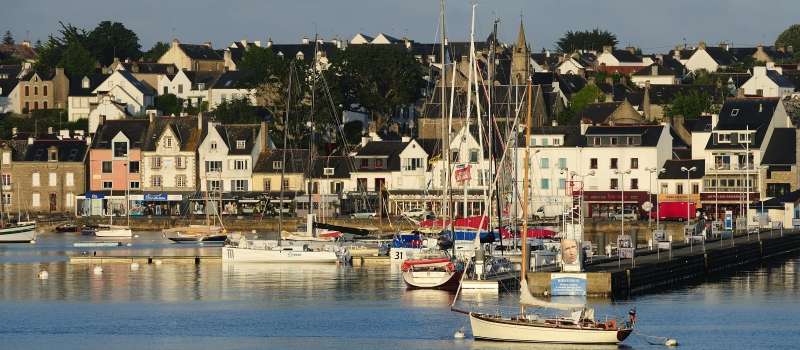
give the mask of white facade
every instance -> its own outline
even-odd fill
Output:
[[[152,94],[147,92],[147,88],[125,71],[115,71],[102,83],[91,92],[96,95],[106,94],[113,97],[115,102],[127,104],[126,108],[129,114],[140,114],[145,112],[145,107],[154,105],[154,98]]]
[[[745,82],[741,87],[746,95],[757,95],[758,90],[760,90],[763,97],[781,97],[794,92],[794,86],[781,86],[767,76],[769,70],[774,74],[781,74],[782,69],[774,67],[774,63],[769,62],[766,67],[752,67],[753,73],[752,77]]]
[[[198,148],[199,159],[200,191],[207,191],[208,182],[220,181],[218,190],[225,192],[242,192],[254,190],[253,179],[253,168],[262,150],[262,136],[261,131],[255,139],[250,154],[231,154],[231,148],[246,147],[246,140],[235,140],[231,145],[227,145],[215,126],[219,123],[208,122],[208,132],[204,140],[202,140]]]
[[[117,104],[113,97],[108,95],[103,95],[96,108],[92,110],[88,117],[89,126],[87,131],[90,133],[96,132],[101,118],[105,118],[105,120],[117,120],[126,118],[125,110],[122,105]]]
[[[20,84],[17,84],[7,97],[0,97],[0,113],[9,113],[7,112],[16,113],[21,113],[21,108],[19,102],[20,101],[19,94]]]
[[[181,138],[173,132],[174,128],[164,128],[162,135],[155,135],[158,139],[155,151],[142,152],[141,169],[142,182],[141,187],[144,191],[183,190],[192,190],[196,188],[196,165],[195,150],[181,151]]]

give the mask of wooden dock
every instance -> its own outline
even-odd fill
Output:
[[[82,256],[74,256],[70,257],[70,263],[87,263],[91,264],[116,263],[131,263],[136,262],[141,264],[146,263],[150,264],[159,262],[186,263],[200,264],[201,263],[221,263],[222,259],[221,256],[86,256],[80,255]]]

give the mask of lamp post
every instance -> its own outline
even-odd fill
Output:
[[[624,174],[630,174],[631,170],[629,169],[625,171],[614,170],[614,174],[619,174],[621,179],[619,185],[621,189],[621,235],[624,235],[624,223],[625,219],[624,212]],[[618,267],[621,266],[620,248],[618,245]]]
[[[645,170],[651,173],[650,180],[649,195],[648,199],[652,200],[652,174],[658,172],[659,175],[667,170],[663,168],[659,169],[655,167],[650,168],[646,166]],[[658,197],[656,196],[655,204],[652,206],[649,214],[653,212],[653,208],[655,208],[657,213],[656,215],[657,219],[657,230],[658,228],[658,221],[659,217],[658,208]],[[648,226],[650,229],[652,221],[652,215],[647,215],[649,216],[648,221],[649,225]]]
[[[687,169],[686,167],[681,167],[681,170],[687,172],[687,225],[688,227],[691,223],[690,202],[690,172],[695,171],[696,171],[696,167],[692,167]],[[693,240],[691,236],[690,237],[690,253],[693,249]]]
[[[759,181],[758,185],[759,193],[759,197],[761,204],[761,215],[765,215],[764,212],[764,203],[763,196],[761,196],[761,194],[763,187],[761,175],[762,170],[766,170],[769,169],[769,165],[761,165],[759,166],[758,167],[759,171],[758,176],[759,174]],[[760,229],[760,221],[759,223],[759,227]],[[760,234],[760,230],[759,229],[759,234]]]

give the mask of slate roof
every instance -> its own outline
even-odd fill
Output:
[[[111,74],[97,74],[93,73],[91,74],[74,74],[70,80],[69,91],[69,96],[91,96],[96,95],[92,92],[101,85]],[[83,81],[86,77],[89,81],[89,85],[87,88],[83,88]]]
[[[44,81],[49,81],[55,78],[57,72],[53,71],[28,71],[27,73],[23,75],[20,79],[20,81],[29,81],[33,78],[34,74],[38,75],[39,78]]]
[[[617,73],[621,73],[625,75],[631,75],[637,72],[646,68],[645,66],[615,66],[601,65],[597,67],[597,71],[602,71],[606,72],[610,74]]]
[[[794,87],[794,85],[783,75],[774,70],[767,70],[766,73],[767,77],[775,83],[779,87]]]
[[[178,70],[174,64],[170,63],[144,62],[122,62],[120,63],[126,71],[136,74],[137,73],[164,74],[175,74]],[[138,72],[133,72],[134,66],[138,66]]]
[[[225,143],[228,148],[228,154],[235,155],[247,155],[252,153],[257,138],[260,131],[260,125],[256,124],[233,124],[221,125],[215,125],[215,128]],[[236,146],[239,140],[245,140],[245,147],[239,150]]]
[[[355,166],[355,158],[348,156],[331,156],[329,157],[319,157],[315,159],[313,170],[311,174],[311,178],[328,179],[348,179]],[[333,175],[324,175],[324,168],[333,168],[334,172]]]
[[[688,169],[695,167],[696,171],[689,171],[688,178],[693,179],[701,179],[705,174],[705,160],[701,159],[689,159],[687,160],[667,160],[663,167],[666,171],[663,173],[658,174],[658,179],[687,179],[687,171],[680,170],[683,166]]]
[[[677,51],[678,56],[680,60],[688,60],[695,52],[695,50],[683,49]],[[668,56],[673,57],[673,59],[676,55],[676,50],[670,50],[668,54]]]
[[[708,46],[704,49],[714,61],[719,65],[724,66],[728,66],[737,63],[736,58],[729,52],[723,48],[719,47],[712,46]]]
[[[72,139],[64,140],[36,140],[30,145],[27,140],[10,140],[5,142],[12,150],[12,161],[17,162],[49,162],[48,149],[54,146],[58,148],[58,162],[67,162],[84,163],[88,146],[85,140]]]
[[[211,87],[214,89],[237,89],[236,83],[242,78],[252,74],[252,71],[247,70],[243,71],[230,71],[224,72],[220,75],[218,77]],[[205,86],[208,88],[208,85]]]
[[[678,84],[668,85],[654,84],[650,86],[648,93],[649,99],[651,104],[669,104],[680,94],[683,96],[688,96],[691,92],[695,90],[702,94],[704,92],[714,98],[714,103],[721,103],[727,94],[727,92],[722,91],[722,89],[715,84]]]
[[[624,100],[626,100],[633,106],[638,106],[640,111],[641,110],[644,100],[644,91],[626,91],[624,98]]]
[[[782,103],[784,104],[784,108],[792,123],[792,125],[798,125],[798,121],[800,120],[800,97],[794,98],[791,96],[787,96],[782,99]]]
[[[596,83],[596,85],[604,94],[612,96],[612,101],[622,101],[625,99],[626,93],[630,90],[629,87],[623,84]]]
[[[732,82],[734,88],[737,89],[743,86],[743,84],[747,82],[752,76],[751,74],[747,73],[735,73],[729,75],[729,81]]]
[[[756,202],[755,206],[763,205],[764,208],[774,208],[785,209],[783,203],[792,203],[797,204],[800,200],[800,190],[798,190],[764,201],[762,205],[761,202]]]
[[[641,63],[642,59],[633,53],[627,50],[612,50],[611,52],[612,56],[616,58],[620,62],[625,62],[634,63],[638,62]]]
[[[282,55],[284,57],[296,57],[298,52],[302,52],[305,60],[314,60],[315,49],[323,52],[323,56],[330,57],[339,50],[333,43],[322,43],[315,45],[312,41],[308,44],[274,44],[269,47],[278,55]]]
[[[9,77],[6,79],[0,79],[0,97],[8,97],[11,92],[19,83],[17,76],[22,71],[21,65],[2,65],[0,68],[0,76],[6,75]]]
[[[659,64],[653,64],[649,66],[630,75],[638,77],[641,76],[682,76],[682,71],[676,72],[674,68],[672,68]]]
[[[531,53],[530,55],[531,59],[541,66],[547,66],[551,68],[555,67],[559,62],[560,56],[556,53],[548,53]]]
[[[118,120],[107,120],[102,124],[99,125],[92,140],[92,149],[112,149],[113,145],[111,143],[112,139],[121,132],[130,140],[130,147],[134,149],[141,149],[142,144],[144,143],[148,135],[148,129],[150,124],[149,119],[120,119]]]
[[[580,127],[572,126],[532,126],[529,133],[533,136],[544,135],[563,135],[564,141],[562,145],[558,146],[547,146],[548,148],[553,147],[586,147],[586,137],[580,133]],[[526,138],[527,131],[518,134],[518,139],[519,145],[527,145]]]
[[[780,98],[774,98],[734,98],[726,100],[720,112],[718,123],[714,130],[739,131],[752,130],[756,131],[750,144],[749,148],[760,148],[767,132],[767,127],[773,116],[778,103],[780,102]],[[713,135],[707,142],[706,149],[743,149],[747,145],[743,143],[721,143],[715,144],[715,136]]]
[[[796,145],[796,130],[793,128],[775,128],[765,151],[762,157],[761,164],[766,165],[796,165],[797,163],[796,159],[797,151],[797,147],[787,147],[787,145]]]
[[[159,140],[167,128],[171,128],[178,142],[180,151],[192,151],[197,149],[200,140],[204,138],[207,131],[205,128],[201,130],[197,129],[198,123],[197,116],[166,116],[154,118],[147,131],[148,135],[141,146],[142,151],[151,152],[156,150]]]
[[[792,52],[788,52],[784,50],[776,49],[770,46],[765,46],[767,47],[762,47],[763,52],[774,61],[794,58],[794,54]],[[729,52],[739,61],[741,61],[749,56],[753,56],[757,52],[759,47],[743,47],[739,48],[729,48],[728,52]]]
[[[800,91],[800,72],[796,72],[798,71],[787,73],[784,69],[784,77],[795,87],[794,91],[796,92]]]
[[[220,56],[217,51],[212,48],[205,45],[191,44],[184,44],[180,43],[182,44],[178,44],[180,49],[192,60],[217,60],[222,61],[223,57]]]
[[[206,90],[210,88],[224,72],[220,71],[183,71],[187,78],[191,83],[191,90],[197,90],[200,83],[204,84]]]
[[[121,71],[117,71],[120,75],[130,82],[130,84],[136,88],[139,92],[143,94],[148,95],[152,94],[149,89],[145,86],[129,72],[127,71],[123,71],[119,70]]]
[[[271,149],[264,150],[260,153],[257,161],[253,168],[253,173],[279,174],[285,170],[285,173],[294,174],[301,173],[307,176],[312,172],[310,153],[309,149],[289,149],[285,150],[285,158],[286,160],[285,169],[274,168],[274,162],[279,161],[283,161],[284,153],[284,149]]]
[[[398,154],[408,146],[409,142],[383,141],[370,141],[365,145],[356,153],[355,158],[360,158],[390,157],[393,155]]]
[[[657,147],[664,125],[641,125],[639,126],[589,126],[585,132],[585,138],[588,140],[593,137],[598,136],[620,136],[624,137],[631,136],[641,136],[641,144],[634,146],[629,146],[621,140],[618,146],[596,146],[591,142],[587,142],[586,147]]]
[[[587,120],[594,124],[600,124],[606,122],[613,112],[617,110],[622,103],[623,102],[602,102],[598,103],[589,103],[568,122],[567,125],[580,125],[582,120]]]
[[[691,130],[693,132],[710,132],[713,126],[711,125],[712,121],[712,117],[710,116],[700,116],[694,126]]]
[[[37,53],[30,46],[19,44],[0,44],[0,58],[4,57],[9,58],[27,60],[36,60],[38,57]]]

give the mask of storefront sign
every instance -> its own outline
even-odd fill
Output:
[[[551,273],[551,294],[555,296],[565,296],[586,295],[586,274],[577,274]]]
[[[164,201],[168,200],[168,196],[165,194],[144,194],[143,196],[143,200],[147,200],[151,201],[160,200]]]
[[[90,199],[100,199],[104,198],[104,194],[93,194],[87,193],[85,197],[85,198]]]
[[[614,202],[618,202],[622,201],[622,195],[621,191],[608,192],[592,191],[585,191],[584,194],[584,201],[591,202],[603,201]],[[648,200],[647,196],[647,192],[637,191],[632,192],[626,191],[624,195],[624,201],[633,201],[637,202],[642,201],[642,202]]]
[[[701,193],[700,196],[701,201],[713,201],[717,200],[724,201],[741,201],[745,200],[750,201],[755,201],[760,200],[760,193],[749,193],[749,195],[744,193]]]

